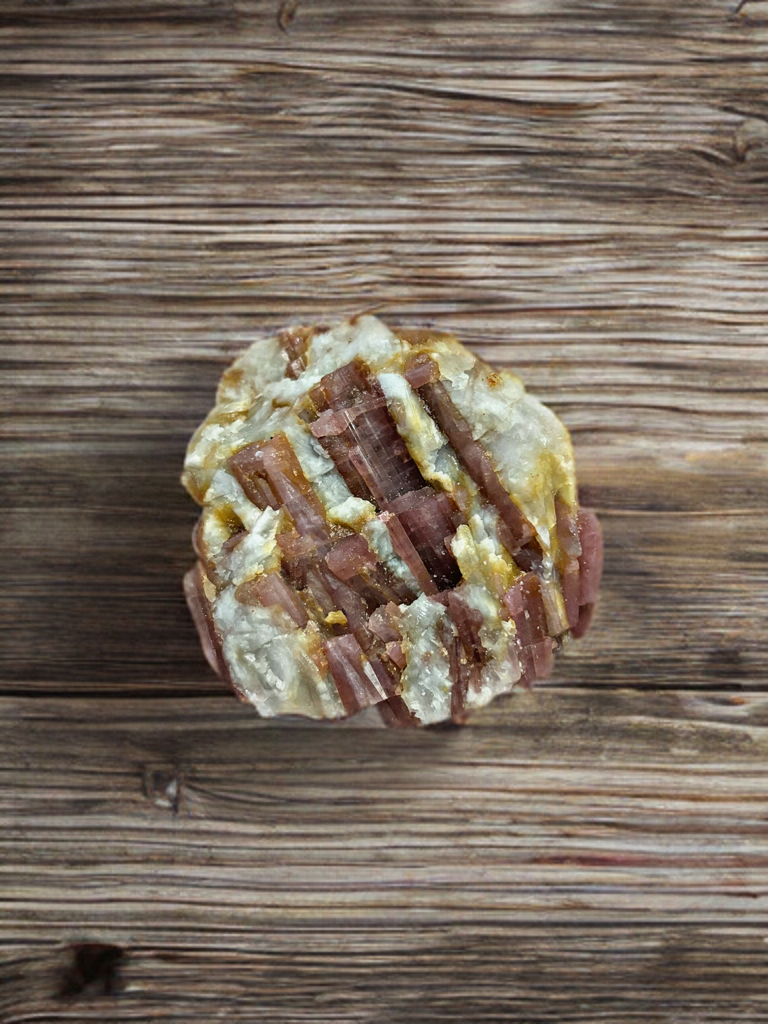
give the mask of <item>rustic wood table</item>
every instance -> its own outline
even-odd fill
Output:
[[[3,557],[0,725],[0,1019],[4,1022],[433,1022],[768,1022],[768,3],[721,0],[283,0],[21,0],[0,5],[0,283]],[[465,728],[413,732],[264,723],[226,692],[205,666],[180,593],[196,511],[177,481],[187,437],[209,406],[221,368],[254,337],[290,323],[334,320],[365,308],[392,322],[452,328],[489,360],[511,365],[573,430],[584,503],[600,510],[608,546],[605,585],[593,633],[560,661],[549,685],[490,707]]]

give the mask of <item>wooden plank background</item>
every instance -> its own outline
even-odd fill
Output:
[[[420,1021],[661,1022],[672,1024],[768,1020],[768,345],[768,3],[715,0],[391,0],[380,5],[351,0],[33,0],[0,4],[0,391],[4,557],[0,612],[0,1021],[244,1021],[397,1024]],[[469,728],[396,733],[365,727],[286,727],[262,722],[222,690],[203,663],[179,590],[195,511],[177,482],[187,436],[208,408],[223,365],[254,336],[290,323],[334,320],[365,308],[398,322],[452,328],[489,360],[512,365],[572,428],[584,501],[600,510],[607,540],[606,580],[593,633],[560,660],[551,683],[483,711]]]

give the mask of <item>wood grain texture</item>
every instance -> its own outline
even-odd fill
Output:
[[[763,693],[722,697],[673,691],[649,701],[645,694],[614,692],[597,704],[587,692],[546,690],[511,697],[469,729],[369,732],[362,746],[358,729],[273,727],[221,700],[4,699],[1,732],[0,778],[12,784],[0,790],[0,910],[5,920],[0,947],[0,1012],[9,1022],[43,1019],[173,1019],[388,1021],[484,1020],[589,1021],[600,1019],[723,1021],[764,1019],[765,919],[768,879],[765,809],[768,792],[768,699]],[[108,943],[123,953],[117,995],[63,998],[73,940]],[[35,766],[18,779],[22,760]]]
[[[766,684],[768,680],[768,238],[768,3],[712,0],[476,0],[403,2],[228,0],[35,0],[0,3],[0,489],[6,538],[0,617],[0,1020],[357,1021],[657,1021],[669,1024],[766,1020]],[[263,724],[226,694],[206,669],[180,596],[195,511],[177,481],[187,436],[209,408],[220,370],[252,338],[290,323],[332,320],[369,308],[395,324],[430,324],[457,332],[488,360],[511,365],[566,420],[574,435],[583,502],[599,509],[606,533],[606,583],[593,632],[560,659],[551,685],[481,713],[469,729],[403,734]],[[77,950],[88,941],[107,945],[103,958]]]

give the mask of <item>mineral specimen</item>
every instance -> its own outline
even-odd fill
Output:
[[[193,538],[199,561],[185,579],[185,592],[208,660],[219,675],[264,716],[288,714],[338,719],[375,704],[388,724],[427,724],[464,717],[521,682],[529,683],[550,673],[554,651],[567,636],[580,637],[589,626],[601,575],[602,537],[595,515],[578,507],[571,445],[566,428],[510,372],[488,368],[450,335],[426,331],[392,331],[372,316],[362,316],[332,328],[300,328],[254,343],[223,375],[215,407],[191,440],[182,481],[203,510]]]

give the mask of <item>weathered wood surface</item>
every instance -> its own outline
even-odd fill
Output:
[[[38,0],[0,5],[0,399],[5,556],[0,606],[0,1020],[365,1021],[375,1024],[441,1020],[722,1022],[768,1020],[766,710],[768,599],[768,4],[647,0],[472,0],[371,4],[325,0],[289,2]],[[398,323],[428,323],[455,330],[489,359],[510,364],[572,427],[584,500],[601,511],[608,545],[604,595],[593,633],[560,661],[551,685],[478,715],[470,729],[409,734],[263,724],[221,690],[204,665],[180,596],[194,511],[176,481],[185,443],[229,357],[258,333],[292,322],[335,319],[364,307]]]
[[[4,927],[0,1014],[10,1021],[127,1019],[316,1021],[511,1020],[592,1022],[596,1020],[729,1021],[764,1020],[768,875],[765,812],[768,795],[768,696],[606,693],[599,704],[579,690],[515,695],[480,727],[423,732],[358,730],[273,728],[223,700],[8,699],[1,731],[0,780],[0,873]],[[96,975],[85,992],[67,994],[74,941],[109,943],[122,958],[111,995],[100,992],[105,979]]]

